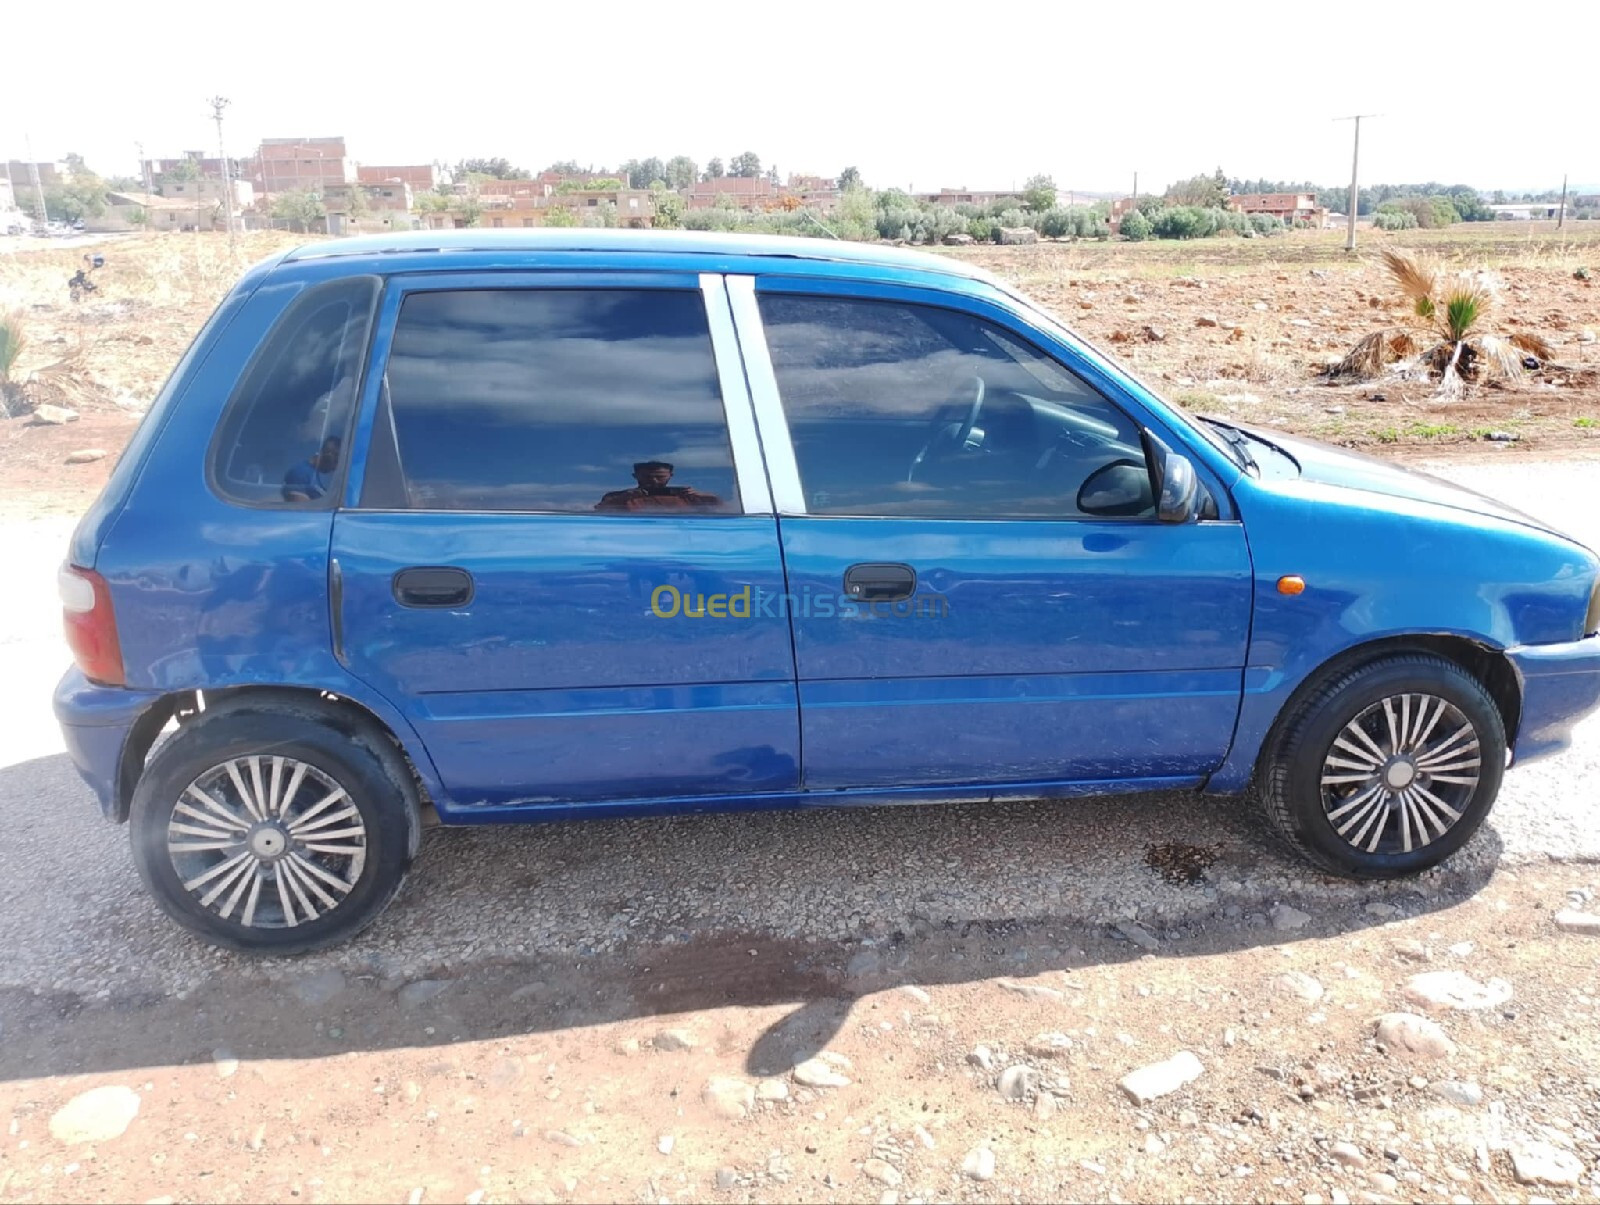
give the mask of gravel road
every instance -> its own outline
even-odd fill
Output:
[[[0,644],[13,699],[0,738],[0,988],[102,995],[186,991],[217,978],[302,977],[330,969],[401,977],[558,951],[581,957],[608,953],[635,939],[672,943],[719,933],[823,941],[963,926],[1057,919],[1095,924],[1135,919],[1159,933],[1211,915],[1290,899],[1303,908],[1357,907],[1441,891],[1472,891],[1499,863],[1600,859],[1600,718],[1586,721],[1572,750],[1510,774],[1489,828],[1451,863],[1421,882],[1357,887],[1311,874],[1271,843],[1251,812],[1231,802],[1158,795],[1069,803],[764,814],[431,832],[405,894],[375,927],[350,945],[292,963],[250,962],[212,951],[168,924],[138,886],[122,828],[107,825],[66,761],[46,700],[64,662],[53,579],[71,524],[37,519],[4,524],[16,584],[0,597]],[[1600,547],[1600,513],[1592,502],[1593,463],[1439,464],[1434,471],[1503,498]],[[1146,847],[1173,841],[1217,853],[1207,886],[1167,883],[1146,865]]]

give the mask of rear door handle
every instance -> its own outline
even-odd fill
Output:
[[[396,572],[392,580],[392,593],[399,605],[416,608],[450,608],[463,606],[471,602],[475,591],[474,579],[466,570],[452,567],[413,567]]]
[[[844,592],[847,597],[866,602],[882,602],[897,601],[910,598],[916,589],[917,579],[914,569],[908,565],[895,563],[864,563],[851,566],[844,573]]]

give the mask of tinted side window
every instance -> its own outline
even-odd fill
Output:
[[[210,474],[215,488],[230,499],[252,504],[278,504],[314,508],[333,504],[343,465],[342,451],[357,390],[380,281],[374,277],[355,277],[311,287],[291,304],[260,347],[225,410],[213,451]]]
[[[974,518],[1005,517],[1073,518],[1154,516],[1140,431],[1128,417],[1053,360],[981,318],[936,307],[894,302],[765,294],[760,307],[809,513]],[[1112,476],[1090,477],[1113,465]]]
[[[418,292],[406,298],[398,320],[386,377],[403,498],[389,498],[364,490],[363,504],[434,509],[678,515],[739,512],[740,508],[729,440],[703,301],[698,291],[537,289]]]

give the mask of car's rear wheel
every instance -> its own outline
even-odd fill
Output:
[[[395,756],[375,733],[334,727],[311,712],[243,706],[204,713],[181,728],[155,753],[135,792],[130,815],[133,850],[141,877],[164,910],[181,925],[214,944],[249,953],[290,955],[344,941],[376,918],[401,887],[415,847],[418,809],[395,772]]]
[[[1458,665],[1436,656],[1418,653],[1394,655],[1341,674],[1311,691],[1283,726],[1263,763],[1259,785],[1270,821],[1297,850],[1323,868],[1353,878],[1390,878],[1416,873],[1438,864],[1467,842],[1486,818],[1498,792],[1506,761],[1506,737],[1500,712],[1482,684]]]

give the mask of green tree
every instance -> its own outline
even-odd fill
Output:
[[[291,191],[275,195],[270,213],[274,219],[291,223],[302,232],[310,231],[315,225],[325,219],[326,211],[321,197],[313,191]]]
[[[692,159],[685,155],[678,155],[666,160],[664,178],[670,188],[680,190],[690,188],[698,179],[698,167]]]
[[[1213,175],[1199,175],[1174,183],[1167,189],[1166,198],[1172,205],[1201,208],[1219,207],[1225,204],[1228,193],[1226,180]]]
[[[703,177],[706,181],[723,177],[725,173],[723,161],[719,158],[713,157],[708,163]]]
[[[475,173],[498,179],[528,179],[532,176],[527,170],[513,166],[508,160],[502,157],[494,158],[470,158],[459,161],[454,171],[457,176]]]
[[[551,227],[572,227],[578,224],[577,219],[571,209],[563,205],[549,207],[544,213],[544,225]]]
[[[685,207],[684,199],[676,192],[664,190],[652,192],[652,204],[654,211],[654,227],[664,229],[676,229],[682,226]]]
[[[45,191],[45,202],[47,213],[57,219],[70,222],[102,215],[106,208],[106,184],[100,177],[88,169],[81,156],[69,153],[66,158],[69,173]]]
[[[1057,189],[1052,177],[1046,174],[1038,174],[1029,178],[1024,187],[1024,198],[1026,206],[1029,210],[1039,213],[1052,209],[1057,203]]]
[[[359,182],[347,185],[348,191],[347,213],[352,222],[358,222],[371,216],[372,210],[365,188]]]
[[[733,159],[728,173],[734,177],[747,178],[759,178],[762,173],[762,168],[760,156],[752,151],[747,151],[740,154]]]
[[[649,187],[652,181],[665,177],[665,166],[659,158],[651,157],[643,160],[631,160],[624,165],[623,172],[629,188],[644,189]]]
[[[186,156],[174,162],[173,166],[163,173],[161,177],[179,182],[188,182],[198,180],[200,176],[200,169],[198,163],[193,159]]]
[[[854,166],[848,166],[840,174],[838,178],[839,189],[845,192],[864,188],[862,176],[858,168]]]
[[[1125,214],[1121,220],[1119,229],[1122,236],[1130,241],[1144,241],[1150,237],[1152,232],[1151,222],[1142,211],[1136,208]]]
[[[553,163],[544,168],[541,174],[570,175],[582,174],[583,170],[575,161],[566,160]]]

